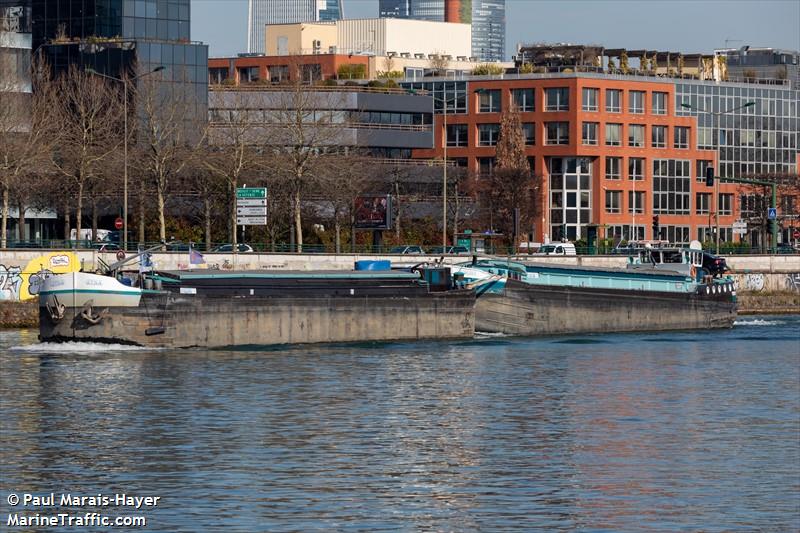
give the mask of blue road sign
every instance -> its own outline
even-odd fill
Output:
[[[772,207],[768,208],[768,219],[771,220],[775,220],[777,217],[777,210],[775,207]]]

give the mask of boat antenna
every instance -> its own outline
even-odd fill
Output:
[[[176,241],[162,241],[158,244],[141,251],[134,255],[125,258],[110,265],[105,265],[104,273],[108,275],[113,275],[124,266],[134,262],[144,255],[158,250],[167,245],[180,243],[180,241]]]

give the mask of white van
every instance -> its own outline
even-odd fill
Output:
[[[576,256],[576,249],[573,243],[552,243],[541,246],[537,252],[531,255],[546,256],[560,255],[567,256]]]

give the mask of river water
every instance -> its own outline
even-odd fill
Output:
[[[530,531],[796,531],[800,529],[800,316],[741,317],[731,331],[623,334],[535,339],[484,337],[471,341],[326,346],[237,351],[157,351],[93,345],[37,345],[35,330],[0,332],[0,531],[7,527],[9,513],[53,513],[59,507],[8,505],[8,494],[43,494],[161,496],[157,505],[131,512],[117,506],[71,508],[75,513],[96,510],[107,516],[140,514],[147,518],[145,531],[184,532],[204,531],[417,530],[456,531],[516,529]]]

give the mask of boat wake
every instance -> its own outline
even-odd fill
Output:
[[[786,323],[785,321],[779,320],[750,319],[740,319],[734,321],[734,326],[768,326],[781,325]]]
[[[129,351],[153,350],[154,348],[119,344],[112,344],[93,342],[74,342],[55,343],[48,342],[9,347],[9,351],[14,352],[45,353],[68,353],[72,354],[103,353]]]
[[[492,338],[496,338],[511,337],[512,335],[500,332],[484,332],[475,330],[474,337],[476,339]]]

